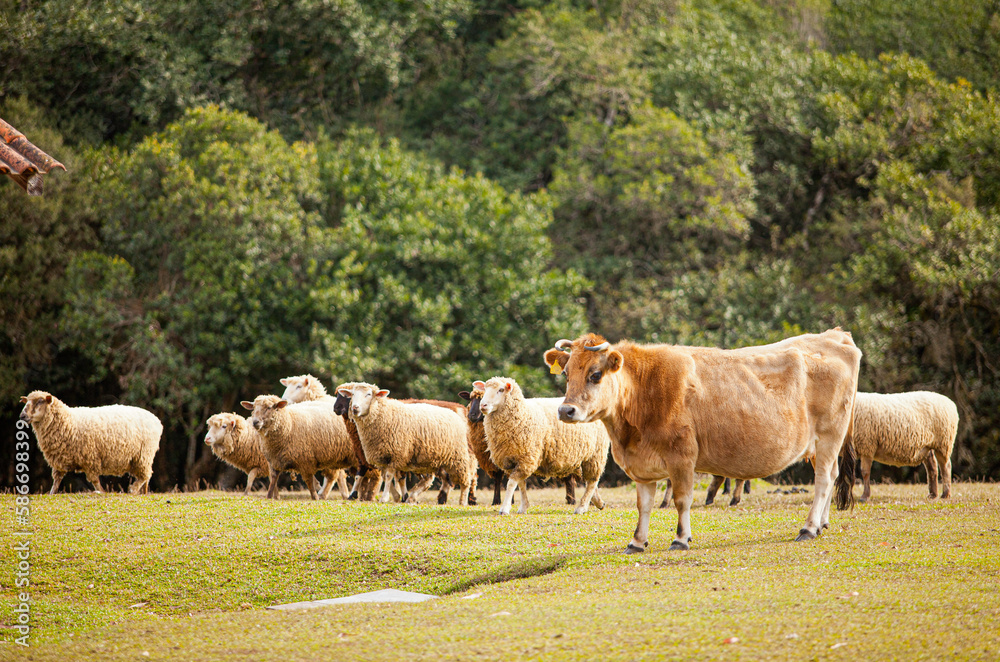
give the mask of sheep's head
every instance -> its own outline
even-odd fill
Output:
[[[205,438],[205,443],[210,446],[216,451],[231,452],[233,446],[232,439],[236,431],[238,415],[230,413],[221,413],[211,416],[207,421],[208,428]]]
[[[363,383],[353,383],[338,387],[337,391],[338,395],[342,395],[350,398],[350,413],[353,418],[360,418],[368,415],[373,402],[378,399],[387,397],[390,391],[386,389],[380,389],[375,385]]]
[[[22,396],[19,401],[25,405],[19,417],[23,421],[31,424],[35,424],[43,420],[47,414],[49,406],[53,400],[53,396],[45,391],[32,391],[28,396]]]
[[[353,389],[356,383],[350,382],[341,384],[334,389],[336,396],[333,409],[335,414],[341,416],[349,413],[351,398],[353,394]]]
[[[484,416],[481,410],[481,401],[483,394],[483,390],[475,387],[475,384],[472,392],[466,391],[459,392],[458,396],[469,402],[468,411],[468,420],[474,423],[482,421]],[[481,384],[483,382],[476,382]]]
[[[501,377],[494,377],[486,382],[476,381],[473,385],[476,390],[482,391],[483,394],[480,401],[480,410],[485,415],[498,410],[503,407],[506,399],[517,386],[516,382],[513,379]]]
[[[243,401],[240,404],[246,409],[253,412],[251,418],[251,423],[256,430],[261,431],[265,430],[270,427],[275,417],[275,412],[289,405],[288,401],[273,395],[258,395],[253,402]]]
[[[285,400],[290,404],[298,403],[306,400],[310,391],[314,391],[320,395],[325,395],[325,389],[319,380],[311,375],[308,374],[280,379],[280,383],[287,388],[280,398]]]

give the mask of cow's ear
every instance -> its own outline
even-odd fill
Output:
[[[544,360],[547,366],[549,366],[551,374],[558,374],[564,371],[569,359],[569,354],[561,350],[555,349],[550,349],[544,353]]]
[[[611,350],[608,354],[605,366],[605,371],[611,373],[617,372],[623,366],[624,358],[622,354],[616,350]]]
[[[457,396],[467,401],[471,401],[471,396],[469,391],[462,391],[457,394]]]
[[[279,381],[282,385],[287,386],[288,386],[289,382],[289,379],[287,378],[281,378]]]
[[[280,409],[286,407],[289,403],[285,400],[283,399],[278,401],[275,405],[275,409]]]
[[[253,402],[245,401],[241,401],[241,403],[240,403],[245,409],[249,411],[253,411],[254,407],[254,403]]]
[[[379,389],[375,394],[376,397],[380,398],[384,398],[388,396],[390,392],[388,389]]]
[[[51,403],[53,398],[53,396],[51,395],[46,395],[45,398],[44,397],[46,403]]]
[[[21,396],[20,399],[20,401],[22,404],[27,403],[28,400],[26,396]]]

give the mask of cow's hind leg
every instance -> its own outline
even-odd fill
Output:
[[[660,508],[664,508],[668,507],[671,500],[672,490],[672,484],[669,478],[666,480],[666,484],[662,500],[659,506]]]
[[[834,449],[834,445],[828,443],[821,446],[817,442],[817,452],[815,462],[815,483],[814,498],[808,514],[805,525],[800,531],[795,541],[812,540],[819,536],[823,528],[828,527],[829,509],[833,492],[834,483],[839,471],[837,463],[839,449]]]
[[[743,493],[743,488],[744,484],[750,481],[744,481],[736,478],[731,500],[729,504],[732,507],[740,504]]]
[[[707,506],[713,504],[720,485],[722,485],[724,481],[729,480],[721,476],[714,476],[708,488],[705,504]]]
[[[923,463],[926,470],[928,483],[929,498],[933,499],[938,496],[938,464],[933,452],[929,452]]]
[[[633,537],[626,549],[627,554],[643,552],[648,545],[649,524],[651,511],[655,500],[656,490],[656,481],[651,482],[636,483],[637,503],[639,518]]]
[[[678,521],[675,538],[668,550],[689,550],[689,543],[692,539],[690,521],[690,512],[693,499],[694,467],[690,466],[679,471],[671,472],[671,477],[673,484],[673,497],[675,506],[678,512]]]

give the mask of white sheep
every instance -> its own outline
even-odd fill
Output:
[[[433,474],[443,471],[460,492],[459,505],[466,505],[476,466],[468,445],[468,426],[464,416],[450,409],[425,403],[405,403],[388,398],[389,391],[370,384],[353,383],[338,386],[337,393],[351,397],[350,416],[356,423],[366,459],[384,472],[386,481],[399,472]],[[421,485],[412,489],[409,501],[417,499]],[[383,504],[391,498],[388,483],[382,497]]]
[[[485,382],[474,382],[474,388],[484,391],[479,408],[485,415],[484,422],[488,447],[493,461],[510,477],[500,512],[502,516],[510,513],[515,486],[521,490],[521,503],[518,513],[523,515],[528,509],[526,482],[531,475],[560,478],[572,475],[581,475],[586,484],[584,495],[574,510],[576,514],[586,513],[592,500],[596,508],[602,509],[605,503],[597,493],[598,482],[605,468],[610,444],[610,439],[603,423],[566,424],[559,421],[558,410],[563,398],[525,398],[519,385],[512,378],[495,377]]]
[[[208,429],[205,440],[217,457],[248,475],[245,495],[249,494],[257,477],[269,475],[269,466],[263,451],[263,441],[248,419],[234,413],[221,413],[211,416],[207,421]]]
[[[306,483],[312,499],[327,497],[338,470],[358,466],[342,418],[335,414],[331,403],[323,401],[291,404],[275,395],[258,395],[254,402],[242,401],[241,405],[252,412],[251,423],[263,439],[263,450],[270,467],[269,498],[278,498],[278,477],[282,471],[293,471],[299,473]],[[319,471],[328,479],[321,496],[317,496],[315,476]]]
[[[856,393],[854,416],[851,435],[856,452],[861,461],[863,484],[862,502],[870,498],[870,474],[872,461],[897,466],[913,466],[923,463],[927,471],[929,498],[937,498],[938,464],[942,470],[942,498],[950,497],[951,467],[951,456],[957,432],[959,417],[955,403],[945,395],[924,391],[895,394]]]
[[[116,405],[97,407],[70,407],[48,392],[36,390],[19,399],[25,405],[20,415],[20,419],[31,424],[44,457],[52,469],[53,486],[48,494],[55,494],[66,472],[82,471],[93,485],[97,493],[102,492],[99,477],[103,475],[121,476],[129,472],[135,479],[130,488],[130,493],[148,492],[148,484],[152,474],[153,459],[158,449],[163,427],[159,419],[152,413],[139,407]]]

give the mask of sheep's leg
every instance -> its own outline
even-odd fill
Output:
[[[649,522],[656,493],[656,481],[650,482],[636,482],[637,504],[637,509],[639,513],[639,519],[632,539],[626,549],[626,554],[644,552],[648,544]]]
[[[465,505],[473,506],[477,505],[476,491],[478,486],[478,470],[474,470],[472,472],[466,497],[466,501],[464,504],[460,502],[460,505]]]
[[[722,476],[714,476],[708,488],[705,504],[707,506],[713,504],[719,488],[726,479]]]
[[[360,495],[359,490],[366,471],[366,467],[360,467],[355,477],[353,485],[347,498],[349,500],[354,500],[359,499]]]
[[[502,472],[499,471],[492,476],[494,484],[494,496],[492,506],[500,505],[502,501],[502,487],[505,482],[504,477]]]
[[[406,502],[408,497],[407,478],[407,472],[394,472],[394,487],[393,496],[396,501],[402,502]]]
[[[662,500],[659,507],[662,508],[667,508],[670,504],[672,493],[672,484],[669,478],[666,480],[666,484]]]
[[[503,502],[499,512],[500,515],[506,515],[510,514],[512,501],[513,501],[514,492],[518,485],[518,481],[512,477],[508,479]]]
[[[432,473],[421,478],[407,493],[405,501],[407,503],[416,503],[419,496],[431,486],[436,476]]]
[[[923,462],[926,471],[929,491],[929,498],[933,499],[938,496],[938,465],[935,456],[933,452],[929,452]]]
[[[142,494],[144,489],[148,492],[148,483],[152,475],[140,470],[140,472],[134,475],[134,481],[129,487],[129,494],[136,495]]]
[[[743,487],[745,482],[750,482],[738,479],[736,479],[733,488],[733,493],[731,500],[729,504],[731,507],[737,505],[741,502],[741,498],[743,493]],[[730,481],[727,477],[726,482]]]
[[[580,503],[574,510],[574,514],[584,514],[587,512],[592,499],[596,496],[596,492],[598,485],[598,479],[586,481],[586,488]],[[654,484],[654,492],[655,490],[655,482]],[[601,506],[603,508],[603,501]]]
[[[454,486],[447,474],[442,472],[439,476],[441,480],[441,487],[437,498],[437,502],[440,506],[446,504],[451,490]]]
[[[49,495],[57,494],[56,493],[63,479],[67,472],[58,471],[54,469],[52,471],[52,476],[53,484],[50,490]]]
[[[952,468],[952,464],[950,456],[946,456],[943,452],[935,451],[936,460],[941,469],[941,482],[942,486],[941,495],[942,499],[950,497],[950,491]]]
[[[374,501],[379,490],[382,484],[382,473],[379,469],[368,468],[359,488],[359,500],[366,501]]]
[[[382,496],[380,500],[381,503],[389,503],[393,498],[395,492],[397,493],[394,486],[395,473],[392,469],[386,468],[383,472],[384,484],[384,488]]]
[[[88,472],[85,474],[88,481],[92,483],[94,487],[94,491],[97,493],[103,493],[100,482],[99,478],[99,474],[90,472]]]
[[[303,474],[303,478],[309,491],[312,500],[319,500],[320,497],[318,491],[318,482],[315,476],[315,473],[310,472]],[[328,486],[332,486],[332,482],[328,478],[326,482]]]
[[[520,506],[517,514],[526,514],[529,505],[528,498],[526,481],[527,477],[517,483],[520,491]]]
[[[279,472],[272,467],[269,470],[269,486],[267,494],[267,498],[271,499],[278,500],[279,496],[279,489],[278,484]]]
[[[576,505],[576,500],[575,492],[576,486],[576,480],[574,475],[570,475],[565,478],[565,497],[567,505]]]
[[[257,469],[255,468],[248,473],[247,478],[247,483],[245,491],[243,496],[248,496],[250,493],[257,475]]]
[[[336,478],[339,491],[342,499],[347,500],[350,493],[348,487],[346,471],[342,469],[337,471]]]
[[[873,462],[873,458],[867,457],[862,457],[860,460],[861,471],[863,486],[863,492],[858,502],[867,502],[869,499],[871,494],[870,485],[871,467]]]
[[[605,506],[605,503],[599,493],[599,488],[595,488],[594,492],[589,503],[599,510],[603,510]],[[599,479],[595,482],[599,483]]]

